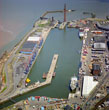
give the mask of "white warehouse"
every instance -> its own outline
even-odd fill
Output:
[[[89,95],[91,92],[95,87],[98,83],[98,81],[94,81],[93,78],[93,76],[84,76],[83,83],[82,96],[86,96],[85,97],[89,96]]]

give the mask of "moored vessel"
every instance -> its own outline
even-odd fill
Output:
[[[69,87],[70,85],[70,90],[73,91],[76,89],[77,85],[77,81],[78,81],[76,76],[72,76],[74,77],[71,77],[70,83]]]

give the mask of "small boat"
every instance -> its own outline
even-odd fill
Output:
[[[83,38],[84,36],[84,32],[80,31],[79,34],[79,38]]]
[[[53,77],[55,77],[56,73],[55,71],[52,76]]]
[[[76,76],[74,75],[75,76],[71,77],[70,83],[69,87],[70,85],[70,90],[73,91],[76,89],[77,85],[77,81],[78,81]]]

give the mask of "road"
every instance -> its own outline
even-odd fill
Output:
[[[14,81],[13,81],[9,79],[14,79],[12,77],[13,73],[9,73],[8,70],[8,63],[9,65],[12,60],[16,55],[16,53],[19,49],[23,43],[27,38],[30,33],[34,31],[33,30],[36,28],[33,28],[21,41],[15,48],[15,50],[13,50],[11,56],[10,57],[6,62],[4,68],[4,70],[6,74],[6,84],[7,88],[4,92],[0,94],[0,98],[1,100],[7,96],[9,97],[12,93],[13,95],[13,92],[11,92],[16,90],[16,86],[14,85]],[[12,90],[11,91],[11,89],[12,89]]]
[[[109,99],[109,94],[108,94],[98,102],[96,103],[92,110],[96,110],[98,107],[100,105],[108,99]],[[108,105],[108,109],[106,109],[106,108],[105,106],[104,110],[108,110],[109,110],[109,106]]]

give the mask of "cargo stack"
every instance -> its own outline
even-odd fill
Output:
[[[38,52],[38,49],[40,49],[43,43],[43,39],[42,34],[41,32],[34,32],[33,34],[28,37],[26,41],[23,45],[22,48],[21,48],[19,53],[24,54],[22,55],[26,55],[28,60],[26,61],[26,65],[24,71],[24,72],[26,75],[29,71],[32,65],[32,64],[36,57]]]

